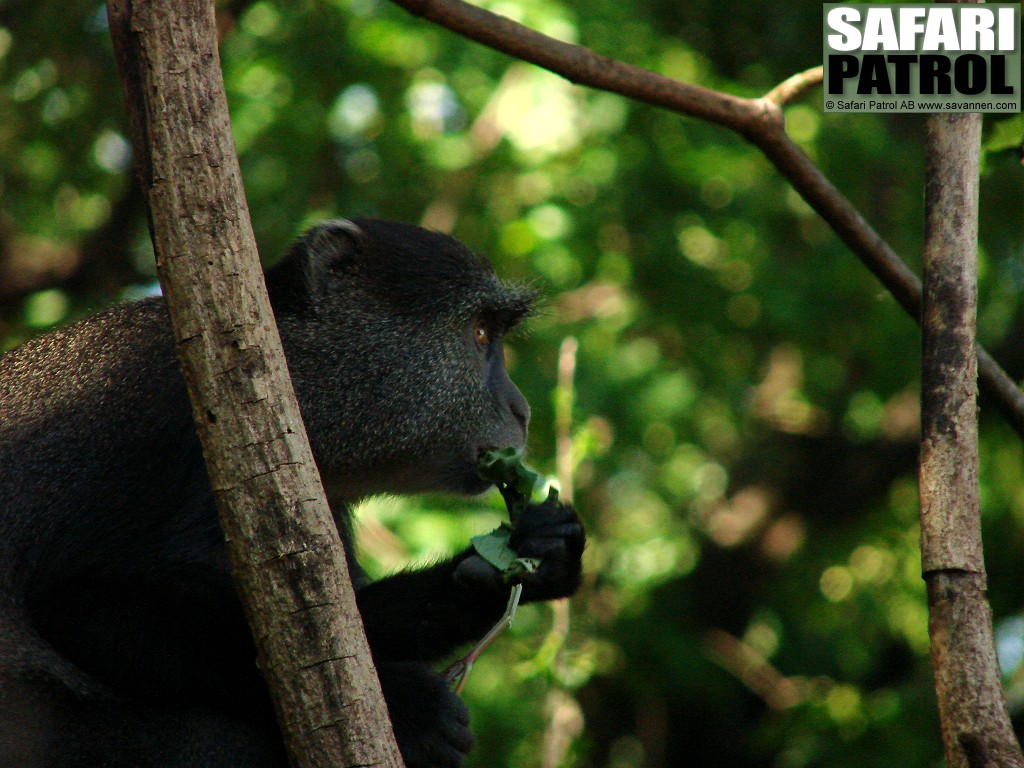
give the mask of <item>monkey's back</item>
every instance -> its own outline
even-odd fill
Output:
[[[171,507],[180,507],[182,494],[193,493],[204,478],[201,462],[181,461],[198,452],[186,395],[175,358],[166,312],[159,298],[118,306],[33,340],[0,357],[0,553],[0,571],[9,577],[30,578],[41,560],[49,573],[64,567],[104,567],[103,563],[88,563],[89,553],[110,553],[111,547],[95,545],[110,537],[123,540],[129,551],[148,545],[146,531]]]

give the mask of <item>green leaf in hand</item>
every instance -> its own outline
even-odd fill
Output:
[[[498,527],[489,533],[472,537],[471,542],[477,554],[495,568],[503,573],[507,572],[519,556],[508,545],[512,529],[508,523],[503,523]]]
[[[513,523],[530,502],[533,491],[540,479],[540,475],[523,464],[521,453],[510,447],[504,449],[487,451],[483,453],[478,464],[478,472],[482,478],[491,482],[497,486],[506,502]]]
[[[534,488],[541,476],[523,464],[521,455],[514,447],[484,452],[478,464],[478,471],[482,478],[495,484],[503,496],[510,515],[511,525],[504,523],[492,532],[472,538],[471,542],[478,555],[502,573],[508,581],[534,571],[540,566],[538,558],[521,558],[508,544],[511,534],[518,519],[530,503]],[[548,496],[557,499],[557,492],[552,488]]]

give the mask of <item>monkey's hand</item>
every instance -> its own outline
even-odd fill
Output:
[[[385,662],[377,664],[377,670],[397,740],[406,768],[460,768],[464,756],[473,746],[474,740],[469,728],[469,713],[464,703],[452,690],[445,679],[424,663],[412,662]]]
[[[523,558],[536,558],[541,562],[535,571],[519,574],[511,583],[523,583],[522,602],[556,599],[573,594],[579,586],[581,570],[581,559],[585,544],[585,533],[578,515],[571,505],[550,497],[541,503],[529,504],[516,519],[509,541],[509,547]],[[468,586],[493,590],[507,596],[508,582],[499,571],[477,554],[471,552],[457,567],[454,576],[458,583]]]

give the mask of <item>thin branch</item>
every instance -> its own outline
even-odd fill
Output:
[[[574,83],[622,94],[634,99],[737,129],[760,117],[761,108],[757,102],[674,80],[658,73],[598,54],[586,48],[554,39],[502,16],[458,0],[393,0],[409,12],[509,55],[537,65],[562,76]]]
[[[783,106],[798,100],[810,90],[823,82],[823,66],[818,66],[792,76],[781,83],[766,94],[764,98],[775,103]]]
[[[574,470],[572,428],[572,415],[575,396],[574,382],[578,341],[575,337],[569,336],[564,339],[560,347],[558,362],[558,382],[555,392],[556,403],[555,412],[556,442],[556,470],[562,499],[568,503],[572,502],[574,494],[573,471]]]
[[[801,88],[811,86],[814,69],[796,76],[806,78],[804,84],[788,79],[759,99],[745,99],[674,80],[654,72],[605,57],[586,48],[556,40],[499,15],[458,0],[392,0],[411,13],[438,24],[468,38],[544,68],[571,81],[730,128],[757,146],[789,181],[810,206],[834,228],[842,240],[894,296],[902,307],[916,320],[920,319],[921,283],[919,278],[789,137],[785,132],[781,105],[798,96]],[[982,386],[1014,429],[1024,437],[1024,394],[983,348],[978,347],[979,371]]]
[[[742,640],[721,629],[713,628],[705,632],[704,641],[705,651],[710,659],[732,675],[757,696],[772,710],[783,710],[801,703],[806,697],[805,686],[801,680],[787,677],[772,665],[765,656]]]
[[[476,645],[464,656],[454,662],[443,672],[443,676],[448,683],[453,686],[455,693],[461,695],[468,681],[468,677],[475,663],[479,658],[513,623],[518,608],[523,588],[521,583],[512,587],[505,612]]]
[[[568,503],[572,502],[574,494],[574,465],[572,432],[578,340],[572,336],[567,336],[560,346],[558,360],[558,381],[555,391],[556,468],[561,498]],[[561,765],[574,739],[583,730],[584,718],[578,703],[569,692],[559,689],[549,691],[546,710],[548,718],[543,738],[542,763],[543,768],[556,768]],[[570,603],[567,599],[552,602],[553,625],[542,647],[555,646],[556,663],[568,636],[570,624]]]

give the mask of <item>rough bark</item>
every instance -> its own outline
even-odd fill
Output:
[[[977,302],[977,220],[981,117],[977,114],[945,114],[929,117],[927,132],[926,205],[922,315],[922,429],[920,473],[922,566],[928,592],[931,651],[947,768],[981,768],[985,766],[1020,766],[1024,763],[1006,712],[993,636],[991,611],[985,594],[986,580],[982,551],[978,478],[976,314]]]
[[[159,272],[222,523],[233,572],[255,638],[260,664],[271,691],[288,748],[295,766],[402,766],[348,577],[342,545],[323,493],[292,389],[259,264],[232,138],[220,64],[212,0],[109,0],[108,15],[131,122],[137,171],[149,204]]]

